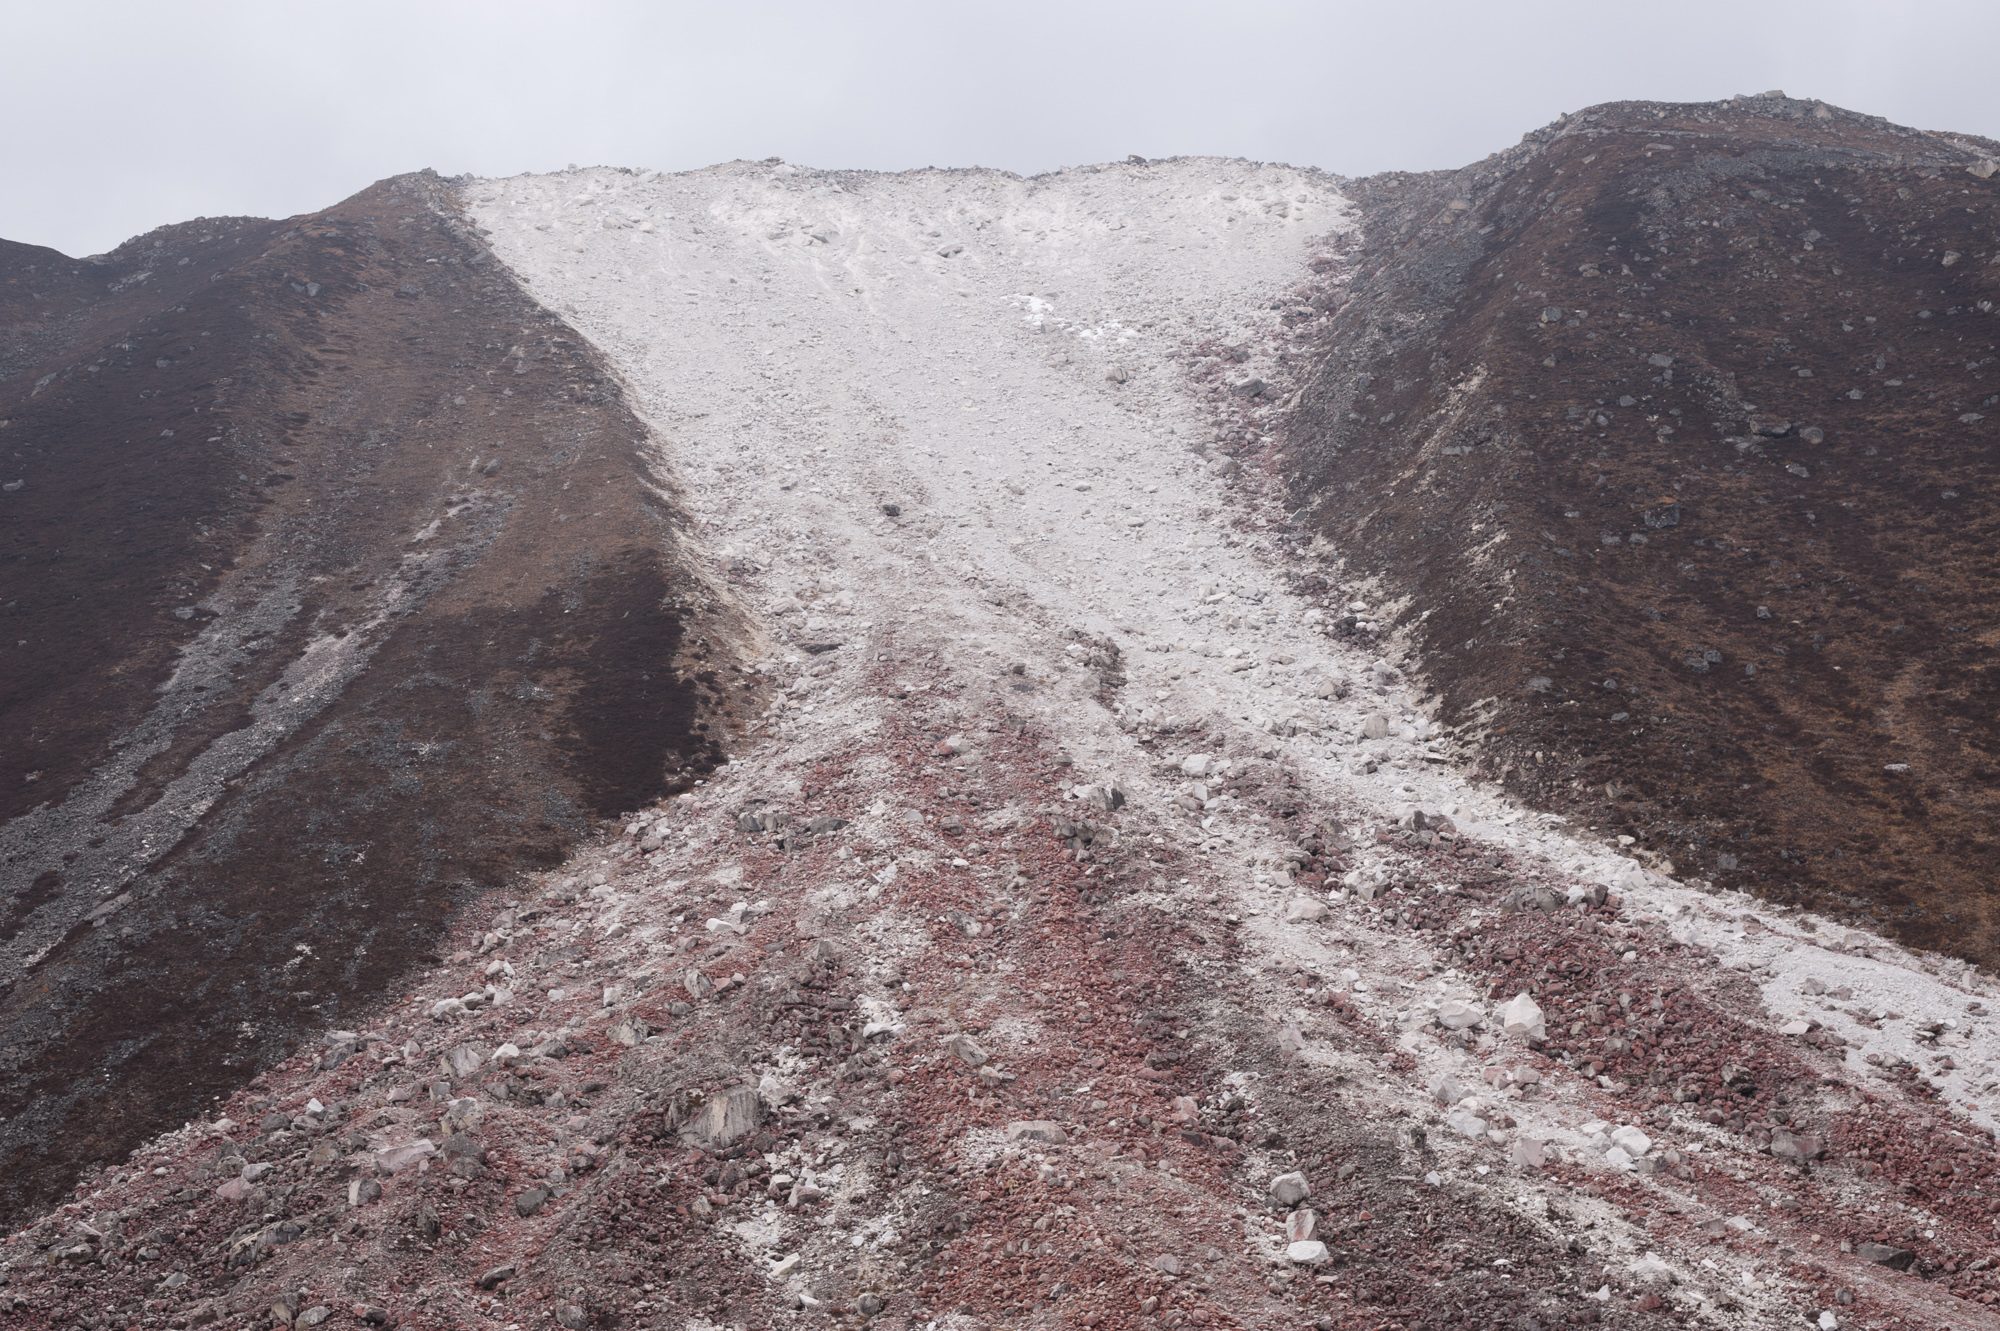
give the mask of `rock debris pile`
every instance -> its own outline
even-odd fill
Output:
[[[1520,808],[1460,771],[1367,586],[1335,586],[1272,502],[1260,467],[1356,238],[1340,183],[1309,171],[1180,159],[1019,178],[990,172],[831,173],[749,162],[678,176],[601,169],[462,185],[466,213],[525,286],[608,355],[656,432],[660,477],[684,498],[726,596],[761,633],[743,684],[764,702],[724,765],[460,927],[437,971],[199,1120],[101,1173],[0,1250],[1,1293],[20,1325],[805,1328],[1984,1326],[1997,1300],[1992,987],[1976,973],[1815,918],[1684,885],[1586,830]]]

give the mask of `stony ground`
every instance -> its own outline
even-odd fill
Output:
[[[1992,968],[2000,957],[2000,680],[1992,651],[2000,635],[2000,143],[1916,130],[1812,101],[1767,95],[1700,104],[1616,103],[1567,116],[1505,152],[1457,171],[1374,177],[1353,187],[1366,239],[1281,444],[1295,502],[1353,575],[1378,577],[1454,730],[1477,738],[1476,763],[1524,799],[1642,839],[1687,873],[1824,912]]]
[[[1520,809],[1464,774],[1364,591],[1332,587],[1253,464],[1291,397],[1294,360],[1337,301],[1353,227],[1337,181],[1281,168],[1202,160],[1127,164],[1031,180],[977,171],[853,176],[743,163],[682,177],[599,170],[467,184],[463,205],[527,288],[591,339],[621,372],[728,583],[715,590],[763,633],[746,686],[769,705],[709,780],[628,822],[458,933],[448,964],[194,1123],[106,1171],[0,1249],[1,1297],[21,1326],[816,1327],[1970,1327],[1996,1324],[1993,986],[1968,967],[1662,875],[1648,850]]]
[[[583,341],[543,311],[466,231],[449,185],[424,172],[383,182],[340,204],[287,222],[202,221],[160,229],[92,262],[0,244],[0,821],[0,1227],[18,1223],[63,1197],[81,1172],[185,1121],[437,956],[432,947],[463,901],[560,859],[600,821],[678,788],[674,777],[712,764],[723,719],[715,672],[733,668],[731,627],[694,612],[700,577],[676,551],[676,512],[655,493],[651,439]]]

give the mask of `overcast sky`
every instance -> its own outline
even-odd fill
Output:
[[[420,167],[494,175],[602,163],[677,169],[767,155],[824,167],[994,166],[1028,172],[1128,155],[1225,154],[1314,165],[1347,174],[1457,166],[1503,147],[1563,112],[1612,99],[1708,99],[1777,87],[1918,126],[2000,136],[2000,0],[1679,0],[1641,5],[1608,0],[1381,0],[1234,0],[1230,3],[997,0],[859,3],[836,0],[629,1],[261,0],[1,0],[0,237],[90,254],[157,225],[205,214],[283,215],[320,208],[382,177]]]

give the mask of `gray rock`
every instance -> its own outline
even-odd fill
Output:
[[[1310,1195],[1310,1183],[1302,1172],[1293,1171],[1276,1176],[1269,1185],[1269,1193],[1273,1200],[1286,1207],[1295,1207],[1304,1202]]]
[[[1287,1260],[1294,1264],[1303,1265],[1320,1265],[1329,1260],[1329,1253],[1325,1244],[1317,1239],[1288,1243],[1286,1252]]]
[[[1811,1134],[1796,1134],[1783,1129],[1773,1131],[1770,1152],[1773,1156],[1801,1163],[1817,1158],[1824,1153],[1824,1145],[1820,1138]]]
[[[1908,1270],[1915,1260],[1916,1254],[1911,1250],[1874,1242],[1859,1244],[1855,1252],[1865,1260],[1901,1271]]]
[[[1479,1005],[1461,1000],[1447,1000],[1440,1004],[1437,1014],[1437,1022],[1448,1029],[1463,1030],[1483,1024],[1484,1014]]]
[[[394,1175],[437,1153],[435,1144],[430,1138],[420,1138],[415,1141],[381,1149],[374,1153],[374,1165],[379,1172]]]
[[[989,1055],[978,1042],[968,1035],[958,1034],[951,1037],[947,1042],[947,1048],[961,1062],[974,1069],[984,1066],[989,1060]]]
[[[710,1150],[729,1146],[757,1129],[763,1123],[763,1108],[754,1086],[737,1086],[719,1092],[709,1097],[699,1112],[683,1130],[684,1139]]]
[[[488,1057],[488,1051],[482,1046],[471,1044],[463,1044],[453,1048],[441,1058],[440,1065],[444,1075],[455,1080],[471,1076],[483,1067]]]
[[[516,1197],[514,1207],[517,1215],[523,1218],[531,1217],[539,1212],[545,1204],[549,1194],[544,1188],[530,1188]]]
[[[1028,1142],[1051,1145],[1063,1145],[1067,1143],[1067,1134],[1059,1124],[1049,1120],[1012,1121],[1006,1128],[1007,1139],[1011,1142]]]
[[[1087,802],[1105,811],[1114,811],[1124,807],[1127,801],[1127,795],[1123,788],[1113,783],[1100,783],[1084,787],[1081,793]]]
[[[481,1274],[477,1280],[478,1287],[483,1290],[490,1290],[512,1278],[516,1272],[516,1264],[508,1263],[490,1269]]]
[[[1316,921],[1326,916],[1329,910],[1325,902],[1315,897],[1301,896],[1292,898],[1287,904],[1285,910],[1285,921],[1295,923]]]
[[[1456,1109],[1447,1115],[1446,1124],[1455,1132],[1465,1137],[1476,1140],[1485,1137],[1490,1126],[1486,1119],[1468,1109]]]

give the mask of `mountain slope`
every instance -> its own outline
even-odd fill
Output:
[[[1283,442],[1295,500],[1353,573],[1380,578],[1451,722],[1475,740],[1483,768],[1546,805],[1575,809],[1690,874],[1872,918],[1907,940],[1990,963],[2000,952],[2000,837],[2000,617],[2000,249],[2000,145],[1914,131],[1815,103],[1764,97],[1713,105],[1616,104],[1571,116],[1501,155],[1457,172],[1376,178],[1356,186],[1368,238]]]
[[[1135,160],[1026,179],[994,171],[838,172],[746,161],[679,175],[608,169],[455,183],[433,210],[559,327],[633,411],[633,467],[672,486],[682,578],[700,574],[746,670],[727,759],[455,915],[421,963],[198,1117],[87,1173],[73,1196],[0,1243],[0,1307],[26,1326],[97,1324],[623,1328],[1140,1328],[1987,1327],[1995,1316],[2000,987],[1974,966],[1669,872],[1651,848],[1522,804],[1474,769],[1477,735],[1441,727],[1427,681],[1457,662],[1388,650],[1375,630],[1402,612],[1392,567],[1363,579],[1375,532],[1323,542],[1345,460],[1320,460],[1318,510],[1287,502],[1278,458],[1305,461],[1346,351],[1443,315],[1380,277],[1396,228],[1365,186],[1294,168],[1214,159]],[[1360,493],[1349,519],[1403,513]]]
[[[290,223],[213,221],[168,228],[91,262],[15,247],[1,257],[8,376],[0,382],[0,588],[0,878],[0,1208],[14,1215],[55,1195],[77,1168],[174,1124],[419,959],[459,898],[555,860],[595,819],[645,804],[670,785],[669,769],[713,761],[716,690],[695,684],[731,659],[699,607],[710,598],[679,561],[671,500],[640,451],[646,434],[577,339],[526,299],[461,229],[436,178],[407,176]]]

